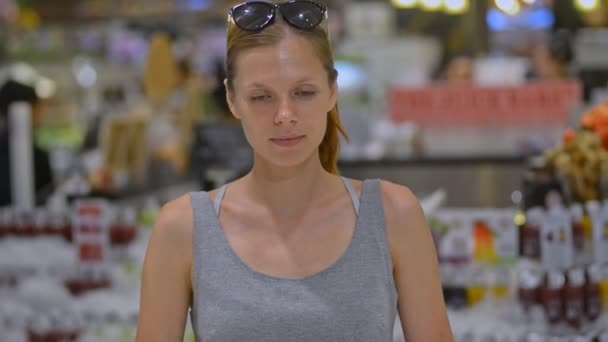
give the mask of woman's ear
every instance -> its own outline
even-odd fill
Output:
[[[234,117],[240,120],[241,118],[237,110],[236,111],[236,106],[233,92],[231,91],[229,86],[228,85],[228,81],[229,80],[225,79],[224,84],[226,92],[226,100],[228,105],[231,112]]]

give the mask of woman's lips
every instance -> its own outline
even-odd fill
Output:
[[[278,138],[270,139],[274,144],[275,144],[282,147],[290,147],[294,146],[298,144],[303,140],[305,136],[297,136],[295,137]]]

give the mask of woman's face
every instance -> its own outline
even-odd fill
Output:
[[[276,45],[260,47],[246,50],[240,53],[236,61],[236,75],[233,81],[234,91],[228,90],[228,101],[231,111],[242,123],[246,137],[253,148],[257,159],[261,158],[265,161],[277,166],[290,167],[297,166],[318,155],[318,148],[325,134],[327,121],[327,113],[336,105],[337,85],[329,83],[327,74],[311,43],[304,38],[294,35],[289,35]]]

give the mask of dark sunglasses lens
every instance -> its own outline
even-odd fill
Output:
[[[294,1],[281,5],[281,11],[286,21],[295,26],[301,29],[310,30],[316,27],[322,22],[324,15],[324,8],[314,3],[306,1]]]
[[[246,3],[233,8],[232,13],[233,20],[237,26],[243,30],[252,31],[257,31],[263,29],[272,19],[274,9],[272,4],[260,2],[254,2],[250,3]]]

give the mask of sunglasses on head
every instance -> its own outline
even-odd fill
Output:
[[[311,31],[323,22],[327,12],[326,6],[310,0],[292,0],[284,3],[277,4],[261,1],[252,1],[241,4],[234,7],[229,11],[229,19],[231,18],[237,27],[245,31],[255,32],[260,31],[273,24],[279,10],[283,18],[289,25],[302,30]]]

